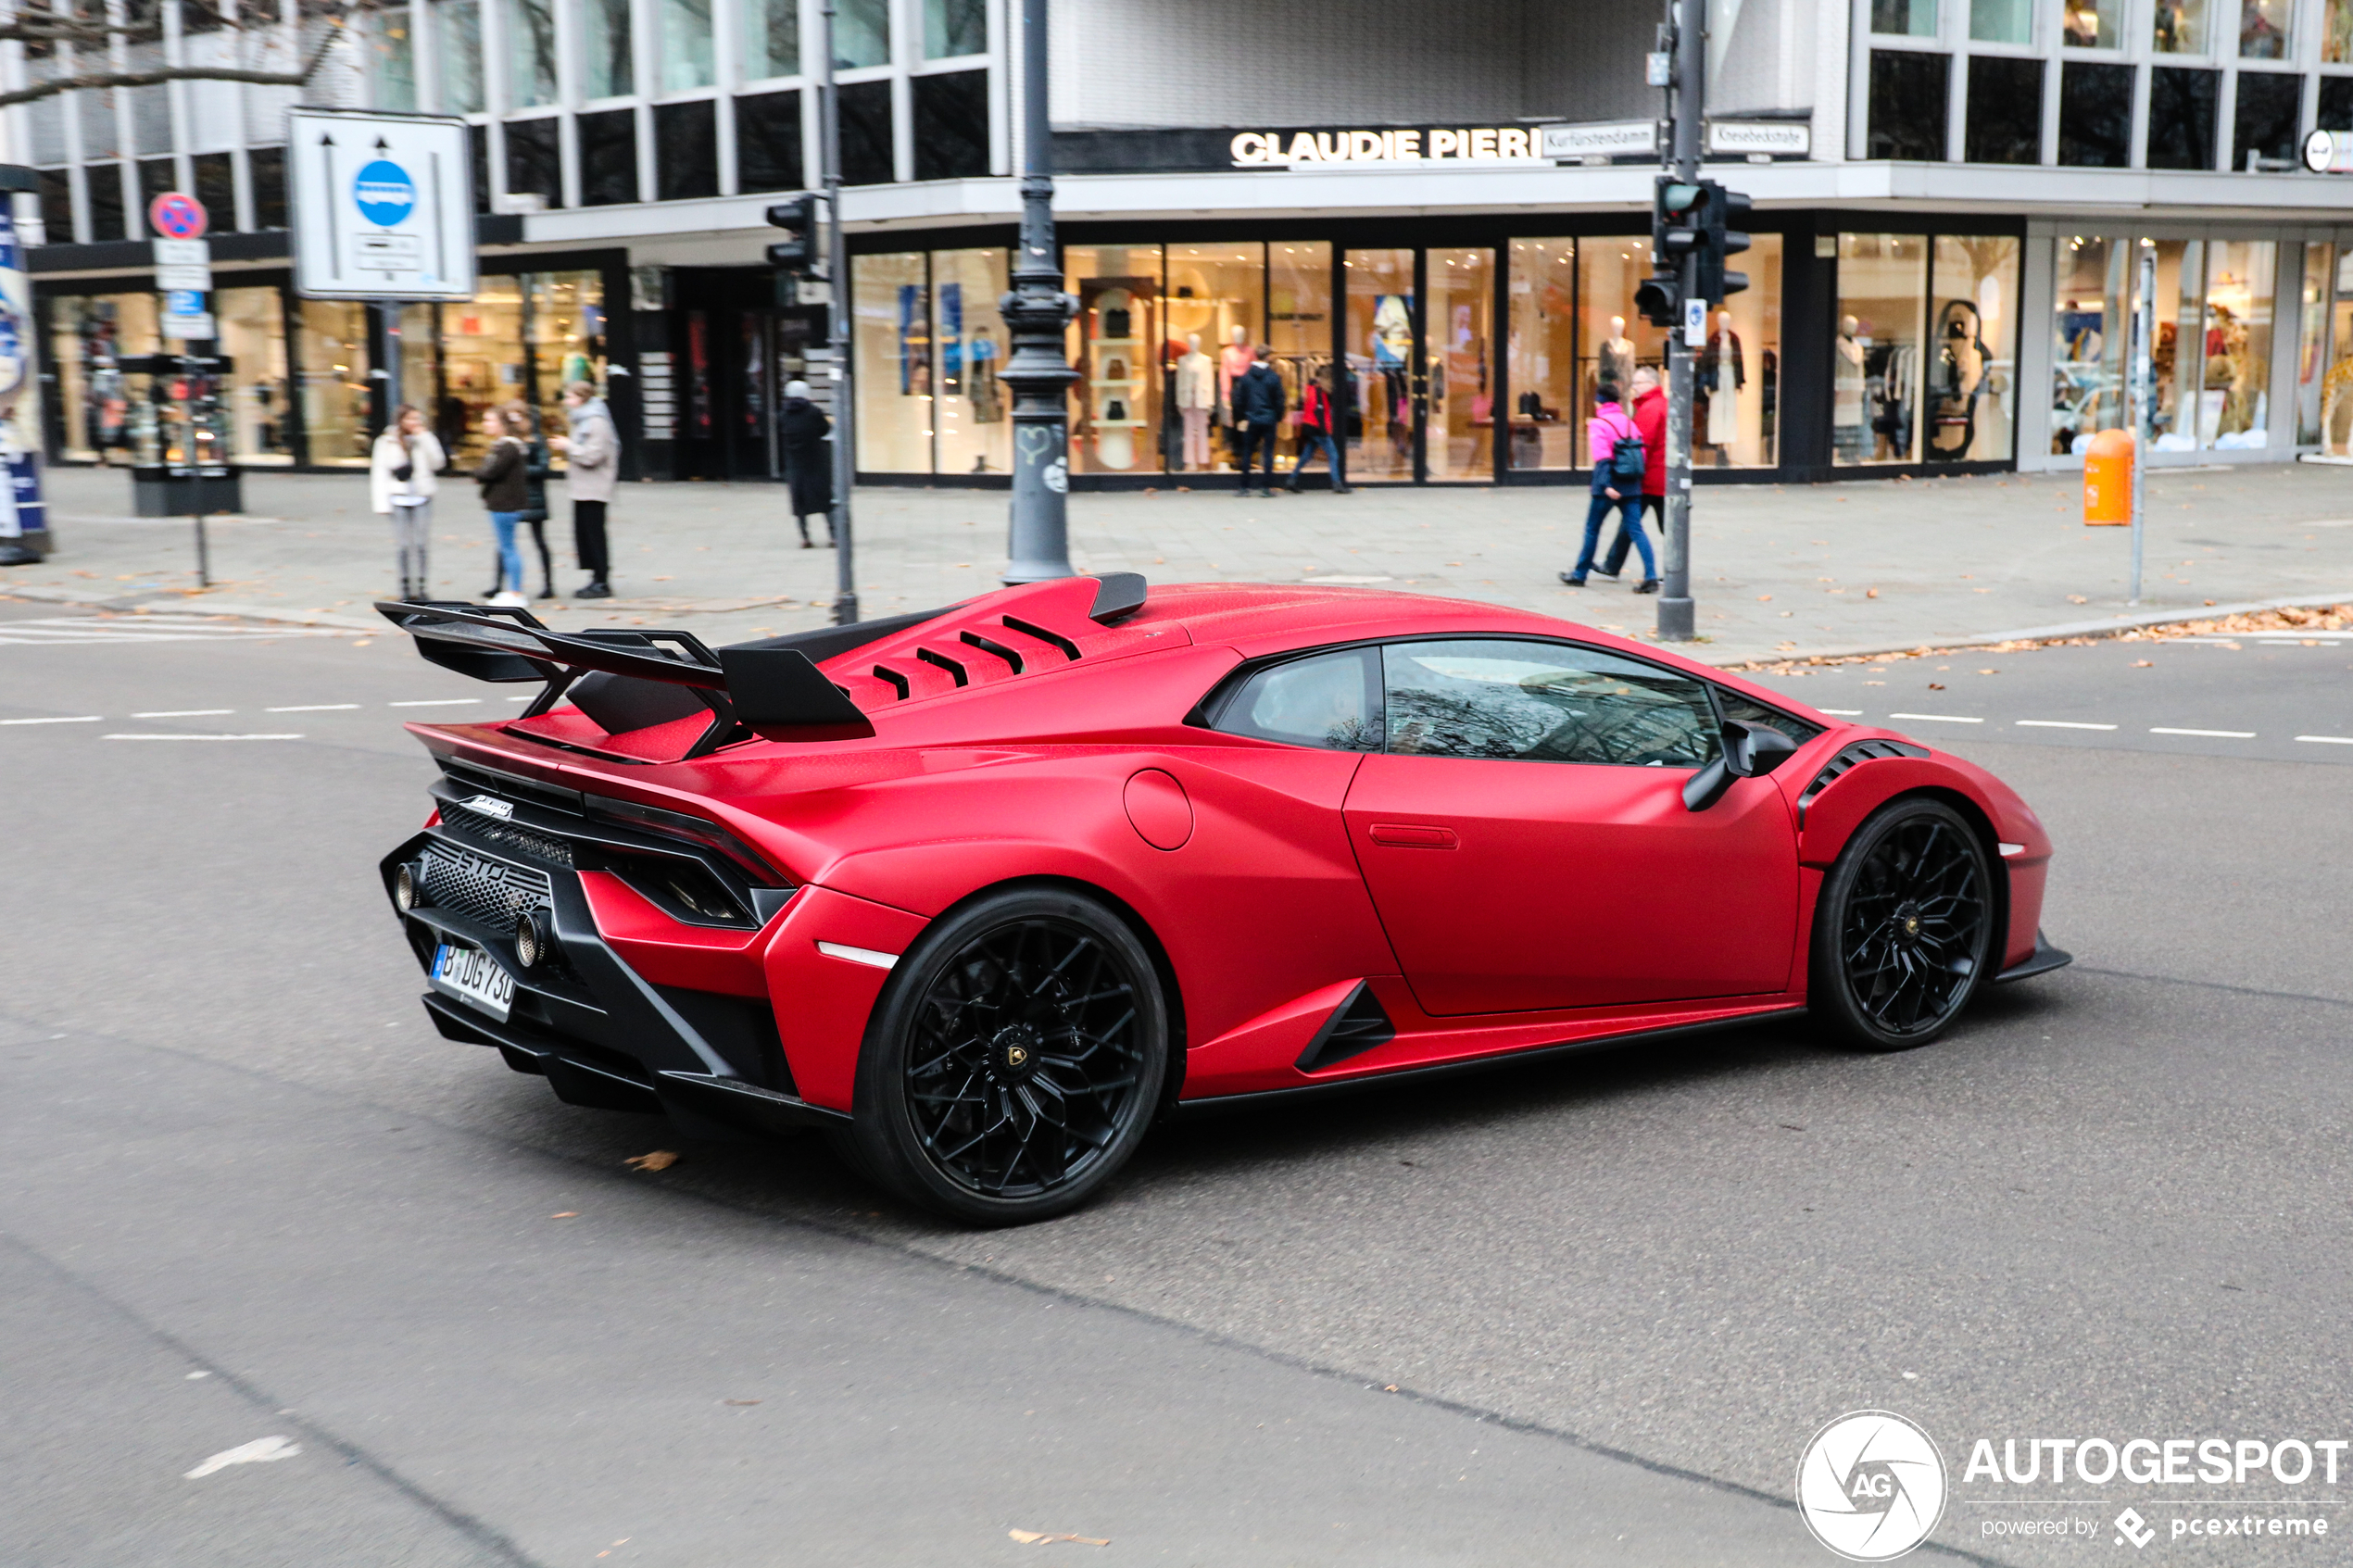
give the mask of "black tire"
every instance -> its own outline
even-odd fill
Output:
[[[1073,891],[1020,887],[983,897],[933,925],[896,966],[866,1036],[857,1075],[854,1122],[846,1140],[864,1173],[909,1200],[978,1226],[1023,1223],[1062,1213],[1087,1201],[1127,1162],[1157,1108],[1168,1062],[1168,1013],[1152,961],[1132,929],[1101,903]]]
[[[1810,1003],[1813,1011],[1853,1046],[1881,1052],[1927,1045],[1944,1032],[1965,1009],[1985,980],[1994,945],[1994,896],[1992,863],[1978,834],[1956,809],[1933,798],[1907,797],[1882,807],[1855,832],[1825,881],[1815,915]]]

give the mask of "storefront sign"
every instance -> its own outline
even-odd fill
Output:
[[[1810,125],[1796,121],[1716,121],[1707,124],[1707,151],[1712,155],[1731,156],[1810,157]]]
[[[2308,135],[2303,145],[2303,160],[2306,168],[2315,173],[2353,173],[2353,132],[2316,129]]]
[[[1240,168],[1287,167],[1294,169],[1340,165],[1390,167],[1435,163],[1450,166],[1532,167],[1547,161],[1533,128],[1515,126],[1240,132],[1230,137],[1231,164]]]
[[[1620,156],[1655,156],[1658,150],[1659,126],[1655,120],[1545,125],[1540,128],[1540,149],[1546,158],[1611,157]]]

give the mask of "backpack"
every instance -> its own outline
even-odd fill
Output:
[[[1639,492],[1645,474],[1647,458],[1645,444],[1637,430],[1628,419],[1626,432],[1615,440],[1609,462],[1610,476],[1617,483],[1614,487],[1630,486]],[[1621,410],[1620,419],[1626,419]]]

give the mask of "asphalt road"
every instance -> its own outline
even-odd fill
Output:
[[[2345,665],[2353,650],[2141,645],[1894,662],[1790,679],[1819,706],[1980,717],[1979,725],[1885,720],[1995,768],[2036,803],[2060,847],[2046,923],[2074,969],[1993,997],[1935,1047],[1863,1058],[1821,1046],[1802,1023],[1161,1130],[1105,1201],[1017,1232],[958,1232],[877,1199],[812,1145],[682,1142],[661,1120],[573,1110],[486,1052],[441,1041],[373,882],[373,864],[422,816],[428,767],[400,721],[493,711],[505,696],[419,662],[397,638],[253,635],[216,626],[82,630],[48,607],[0,606],[0,779],[14,807],[6,882],[10,983],[0,1004],[0,1562],[14,1564],[988,1562],[1077,1553],[1081,1561],[1216,1563],[1827,1563],[1784,1499],[1804,1442],[1825,1420],[1866,1407],[1900,1411],[1937,1435],[1955,1479],[1938,1543],[1993,1562],[2113,1553],[2104,1522],[2127,1502],[2162,1522],[2221,1499],[2292,1503],[2353,1524],[2353,1464],[2340,1486],[2075,1487],[2096,1540],[2020,1541],[1988,1523],[2050,1515],[1986,1498],[2061,1494],[1963,1483],[1976,1436],[2350,1436],[2343,1351],[2353,1010],[2342,883],[2353,860],[2353,751],[2296,735],[2349,733]],[[2340,1540],[2163,1541],[2187,1561],[2325,1562]],[[657,1148],[681,1162],[652,1176],[621,1162]],[[2115,722],[2113,731],[2021,728],[2020,719]],[[2249,739],[2151,734],[2160,728],[2254,732]],[[210,1457],[283,1439],[194,1480]],[[1018,1545],[1008,1531],[1110,1538]]]

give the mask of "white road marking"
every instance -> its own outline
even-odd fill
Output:
[[[1864,710],[1841,709],[1825,708],[1818,710],[1830,715],[1840,716],[1859,716]]]
[[[107,740],[134,741],[191,741],[208,742],[230,741],[285,741],[305,738],[301,734],[219,734],[195,733],[173,734],[142,733],[109,733],[101,737]]]
[[[2075,721],[2021,720],[2013,721],[2015,725],[2021,727],[2042,727],[2107,732],[2117,730],[2116,724]]]
[[[2345,745],[2353,746],[2353,737],[2309,734],[2303,734],[2294,737],[2298,742],[2303,743]]]
[[[1982,718],[1906,712],[1891,712],[1890,718],[1906,720],[1975,724],[1983,722]]]
[[[163,718],[225,715],[233,713],[235,709],[222,709],[182,710],[160,710],[135,712],[131,716],[136,719],[157,719]]]
[[[0,725],[26,725],[101,721],[104,716],[72,716],[69,717],[49,717],[0,720]]]
[[[2189,728],[2152,727],[2148,733],[2152,734],[2210,738],[2255,738],[2256,732],[2240,732]]]
[[[300,705],[267,708],[264,711],[271,713],[283,713],[358,709],[361,705],[355,703]]]
[[[478,705],[482,699],[471,697],[467,698],[417,699],[392,702],[386,705],[396,708],[409,708],[428,706],[462,705]]]
[[[331,636],[349,634],[335,629],[219,621],[189,615],[150,615],[143,616],[47,618],[0,622],[0,644],[42,645],[111,643],[143,643],[188,640],[248,640],[283,636]]]
[[[212,1455],[195,1468],[185,1474],[184,1478],[193,1480],[208,1476],[222,1469],[238,1464],[272,1461],[295,1457],[301,1452],[301,1448],[282,1435],[272,1435]]]
[[[821,953],[851,961],[884,969],[891,969],[901,956],[819,939],[814,945]]]

